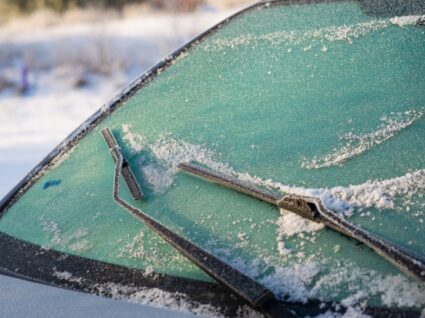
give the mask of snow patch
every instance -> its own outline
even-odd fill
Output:
[[[263,259],[258,258],[248,262],[239,258],[233,259],[231,250],[227,249],[213,251],[222,257],[232,266],[258,281],[270,290],[281,299],[305,303],[310,299],[333,299],[335,289],[345,288],[347,296],[339,302],[349,310],[343,315],[329,312],[334,317],[357,317],[350,314],[362,314],[362,303],[373,297],[379,297],[384,306],[393,307],[399,307],[422,308],[425,304],[425,287],[420,283],[400,274],[394,275],[383,275],[377,271],[358,267],[349,262],[335,263],[332,259],[316,260],[312,257],[300,260],[294,264],[289,264],[279,267],[272,265],[267,257]]]
[[[127,124],[123,124],[122,126],[123,136],[124,141],[128,143],[131,148],[133,152],[139,152],[143,149],[146,144],[146,139],[142,136],[138,134],[134,134],[130,131],[132,126]]]
[[[216,155],[214,151],[210,150],[203,146],[189,143],[183,140],[179,140],[169,135],[165,134],[160,136],[160,137],[151,148],[156,157],[160,160],[165,162],[176,172],[179,163],[194,161],[207,165],[213,169],[223,171],[228,171],[229,167],[225,164],[218,162],[213,159]]]
[[[306,303],[309,297],[308,289],[307,287],[311,284],[313,280],[320,271],[320,267],[316,262],[308,261],[307,262],[289,267],[279,267],[271,274],[260,280],[260,282],[272,290],[276,294],[283,298],[287,298],[291,301],[300,301]]]
[[[139,166],[143,174],[144,179],[149,183],[155,193],[160,193],[165,191],[172,185],[175,174],[179,171],[178,164],[186,162],[195,161],[206,165],[213,169],[229,173],[234,172],[228,166],[213,159],[216,155],[214,152],[201,145],[192,144],[185,141],[177,139],[169,134],[162,134],[154,143],[146,143],[147,138],[139,134],[131,132],[131,126],[125,125],[124,140],[133,152],[140,152],[142,149],[150,153],[154,158],[147,163],[143,155],[139,161]]]
[[[115,299],[124,300],[133,303],[142,304],[160,308],[167,308],[174,311],[190,313],[206,317],[223,317],[219,310],[211,305],[198,303],[193,301],[186,295],[182,293],[172,293],[156,288],[134,287],[110,282],[110,283],[93,284],[91,292],[102,296],[106,296]],[[84,279],[81,277],[75,277],[72,273],[55,271],[53,275],[60,279],[72,282],[83,283]],[[246,306],[239,309],[240,317],[256,317],[256,312]]]
[[[143,259],[145,255],[144,242],[145,235],[143,231],[141,229],[140,232],[132,238],[130,242],[120,249],[118,257],[128,257],[134,259]]]
[[[281,210],[281,215],[276,223],[279,227],[279,233],[286,236],[292,236],[298,234],[302,232],[307,232],[307,233],[316,231],[324,227],[323,224],[310,221],[294,213]]]
[[[357,307],[348,307],[345,313],[343,314],[328,311],[324,313],[314,317],[316,318],[371,318],[371,316],[367,315],[362,312],[361,308]]]
[[[286,237],[290,237],[302,233],[308,233],[317,231],[325,227],[320,223],[313,222],[298,215],[294,213],[282,210],[281,211],[281,215],[276,223],[278,226],[277,237],[278,249],[280,256],[287,256],[291,251],[285,247],[284,240],[285,242]]]
[[[48,245],[43,247],[47,249],[53,246],[58,245],[66,246],[70,251],[75,252],[82,252],[88,250],[92,247],[92,243],[85,238],[88,234],[87,229],[82,227],[78,228],[72,233],[68,235],[62,233],[62,231],[57,223],[53,221],[50,221],[44,218],[41,218],[40,221],[43,231],[44,232],[50,234],[50,241]]]
[[[91,248],[92,247],[92,243],[88,240],[84,239],[79,241],[78,241],[69,245],[69,249],[73,252],[82,252],[87,250]]]
[[[410,126],[425,114],[425,106],[419,110],[411,110],[404,112],[393,113],[389,116],[385,116],[380,119],[382,123],[377,130],[364,134],[357,134],[350,132],[339,137],[339,140],[346,143],[330,153],[320,157],[315,157],[311,160],[304,159],[301,165],[303,168],[312,169],[316,169],[340,165],[351,158],[355,157],[393,137],[402,130]]]
[[[57,277],[58,279],[81,284],[83,279],[81,277],[77,277],[73,276],[73,274],[67,271],[56,271],[56,269],[53,273],[53,276]]]
[[[398,307],[402,307],[425,306],[425,288],[417,283],[412,283],[407,280],[405,276],[399,275],[394,276],[386,277],[378,284],[375,283],[371,288],[371,293],[381,293],[381,300],[383,304],[389,307],[394,306]],[[405,295],[405,297],[400,297],[401,295]]]
[[[400,16],[391,18],[390,20],[392,24],[397,25],[401,27],[410,26],[408,25],[413,25],[417,24],[418,21],[422,20],[425,16],[409,15],[407,16]]]
[[[61,272],[57,271],[55,271],[54,270],[53,275],[56,277],[62,280],[69,280],[74,276],[69,272],[65,271]]]
[[[255,47],[262,42],[267,42],[273,45],[278,45],[284,43],[295,45],[317,42],[321,45],[323,41],[333,42],[340,41],[351,43],[356,39],[365,36],[370,33],[387,28],[394,25],[404,27],[411,25],[415,25],[424,16],[402,16],[389,19],[373,20],[350,25],[324,27],[316,30],[300,31],[278,31],[260,35],[246,34],[236,37],[224,39],[216,39],[212,44],[208,44],[203,47],[205,51],[221,51],[227,48],[232,49],[236,47],[243,46]]]
[[[52,221],[45,220],[43,217],[41,220],[41,224],[44,232],[46,232],[50,234],[51,236],[50,243],[53,244],[59,244],[62,242],[61,233],[60,228],[59,230],[58,224]]]
[[[338,286],[342,284],[346,286],[348,296],[340,302],[347,307],[353,307],[374,296],[380,297],[382,304],[389,307],[411,307],[422,308],[425,304],[425,286],[415,281],[409,280],[406,276],[398,274],[396,275],[388,275],[384,276],[377,271],[355,267],[348,263],[343,266],[339,266],[337,270],[331,271],[329,274],[321,276],[315,283],[310,292],[310,296],[320,296],[324,298],[329,297],[326,292],[332,290],[332,287]]]
[[[390,179],[382,180],[371,180],[359,185],[339,186],[331,188],[321,188],[313,189],[294,186],[290,186],[274,181],[270,179],[266,180],[244,173],[238,175],[240,179],[254,184],[271,188],[278,190],[286,194],[292,194],[316,197],[320,199],[327,208],[337,212],[343,213],[347,216],[351,215],[355,208],[368,208],[373,207],[380,208],[395,209],[394,199],[398,196],[402,196],[407,199],[420,192],[425,189],[425,169],[421,169],[415,171],[409,172],[402,176]]]

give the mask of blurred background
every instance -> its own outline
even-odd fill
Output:
[[[233,13],[254,2],[249,0],[40,0],[0,0],[0,199],[4,197],[23,177],[75,128],[122,89],[159,61],[203,31]]]

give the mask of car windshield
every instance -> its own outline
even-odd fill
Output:
[[[60,151],[53,161],[14,194],[0,220],[0,232],[57,251],[127,267],[206,282],[213,280],[115,204],[112,198],[114,163],[99,131],[110,126],[146,197],[135,206],[263,284],[283,299],[302,302],[312,299],[340,302],[346,306],[370,306],[421,309],[425,304],[425,287],[367,248],[317,224],[259,201],[182,174],[178,168],[178,163],[192,161],[282,195],[294,194],[318,197],[330,209],[354,224],[425,257],[425,62],[425,25],[423,2],[398,7],[381,1],[302,2],[287,6],[285,1],[274,1],[258,5],[233,18],[178,52],[134,87],[129,96],[102,110],[72,137],[76,140]],[[129,193],[122,193],[128,201],[132,200]],[[79,280],[71,274],[68,279]]]

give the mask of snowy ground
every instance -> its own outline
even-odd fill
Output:
[[[52,26],[47,23],[35,23],[34,19],[0,27],[0,199],[4,196],[51,150],[82,122],[133,80],[162,59],[195,36],[232,13],[232,11],[222,11],[209,7],[191,14],[171,15],[153,13],[122,18],[92,20],[88,22],[56,24]],[[22,75],[27,68],[28,89],[21,93],[25,85]]]

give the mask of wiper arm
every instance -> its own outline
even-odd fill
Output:
[[[283,303],[276,299],[272,292],[254,280],[219,259],[193,243],[187,240],[152,218],[139,209],[131,205],[122,199],[119,194],[120,190],[119,178],[123,171],[124,157],[110,130],[106,127],[102,132],[110,150],[115,162],[115,170],[113,188],[113,198],[116,203],[125,209],[133,216],[145,224],[192,262],[220,283],[238,295],[267,317],[272,318],[294,318],[298,317],[288,309]],[[129,185],[137,182],[132,174],[132,180],[126,181]]]
[[[419,280],[425,283],[425,259],[415,253],[375,235],[350,223],[325,207],[319,198],[295,195],[280,196],[274,193],[237,179],[222,173],[190,163],[182,163],[177,166],[183,170],[189,173],[207,180],[235,190],[269,203],[287,211],[295,213],[314,222],[318,222],[349,237],[353,238],[365,244],[409,275],[413,276]]]

